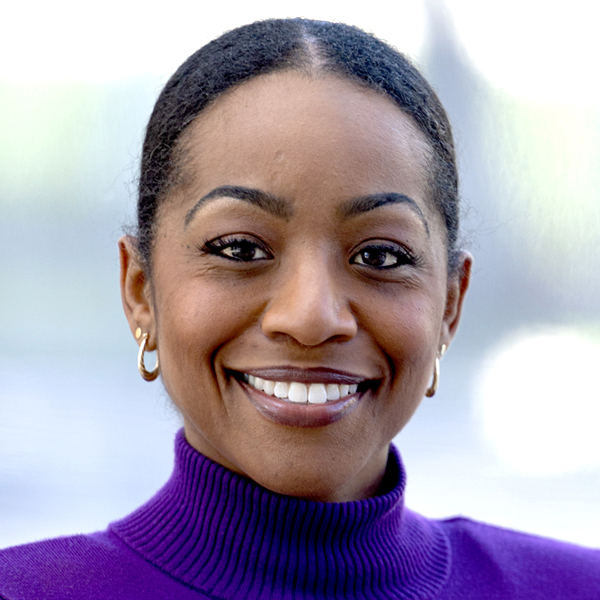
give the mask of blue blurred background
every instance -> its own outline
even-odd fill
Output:
[[[489,522],[600,547],[600,392],[597,381],[600,350],[600,77],[597,65],[600,45],[594,28],[599,10],[594,2],[431,0],[372,1],[362,5],[326,0],[233,2],[221,5],[175,0],[170,3],[108,0],[101,4],[34,0],[4,7],[0,51],[0,547],[50,536],[100,529],[146,500],[168,477],[172,463],[172,439],[181,422],[160,384],[143,383],[135,367],[137,349],[121,312],[116,241],[134,213],[137,168],[144,126],[162,84],[185,57],[222,31],[262,17],[300,16],[349,22],[370,30],[412,56],[437,89],[455,127],[465,203],[465,242],[475,256],[475,271],[459,336],[442,363],[441,387],[435,398],[425,400],[415,418],[396,439],[408,467],[408,505],[432,517],[463,514]]]

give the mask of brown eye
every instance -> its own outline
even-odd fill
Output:
[[[414,263],[412,256],[405,250],[395,246],[370,245],[363,248],[352,257],[351,263],[378,269],[386,269]]]
[[[261,260],[271,259],[272,255],[259,243],[255,240],[243,238],[233,238],[218,238],[205,243],[201,250],[214,255],[221,256],[230,260],[245,262],[251,262]]]
[[[236,260],[247,261],[258,260],[268,258],[268,256],[264,250],[251,242],[241,241],[222,248],[221,253],[223,255]]]

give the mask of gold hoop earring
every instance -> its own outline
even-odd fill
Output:
[[[138,365],[138,369],[143,379],[149,382],[154,381],[158,377],[159,373],[159,363],[158,352],[156,359],[156,365],[153,371],[148,371],[145,366],[144,361],[144,357],[149,337],[149,333],[144,333],[139,348],[137,364]]]
[[[446,350],[446,346],[445,344],[441,346],[439,353],[436,356],[434,366],[433,376],[432,381],[430,387],[426,390],[425,395],[427,397],[433,397],[438,389],[440,373],[440,360]]]

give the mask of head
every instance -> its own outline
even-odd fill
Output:
[[[192,55],[168,82],[158,100],[148,126],[140,174],[137,237],[120,240],[124,307],[133,331],[138,327],[150,334],[149,348],[158,348],[164,385],[183,415],[188,441],[207,456],[277,492],[324,500],[348,500],[376,494],[384,472],[389,442],[413,415],[428,385],[436,358],[455,333],[468,280],[471,257],[458,249],[458,186],[451,130],[444,110],[428,84],[403,56],[369,34],[345,25],[301,20],[277,20],[257,23],[229,32]]]

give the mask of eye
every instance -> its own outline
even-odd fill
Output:
[[[397,245],[383,244],[371,244],[362,248],[350,258],[351,264],[357,264],[363,266],[379,269],[388,269],[405,265],[410,265],[415,264],[416,260],[409,251]]]
[[[272,257],[271,253],[266,249],[264,245],[257,240],[251,238],[226,236],[228,237],[219,238],[205,242],[201,250],[210,254],[221,256],[227,259],[244,262],[248,262],[271,259]]]

